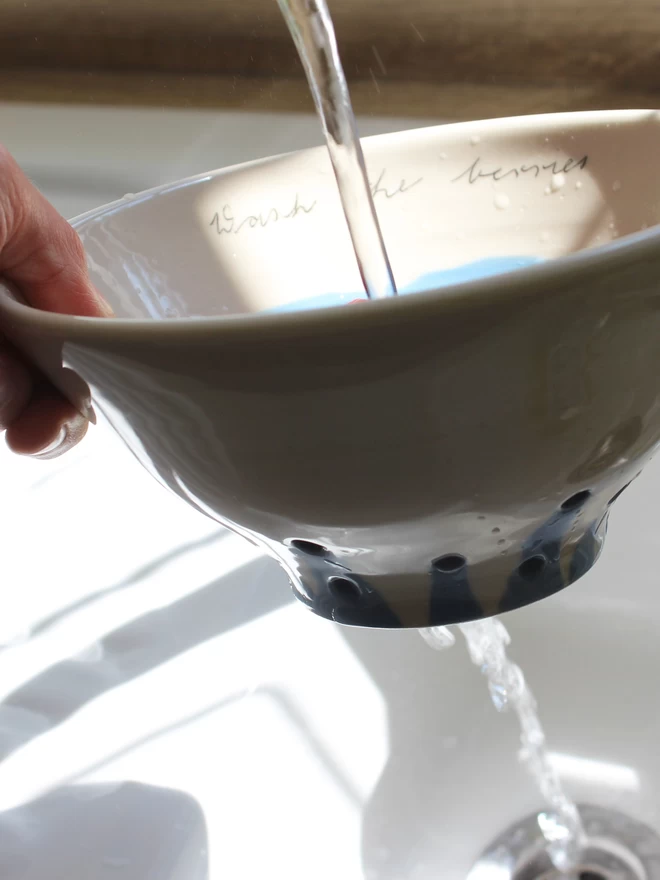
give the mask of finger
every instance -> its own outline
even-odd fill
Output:
[[[85,316],[108,316],[113,313],[89,280],[83,247],[78,235],[31,183],[7,151],[0,147],[0,274],[16,284],[21,293],[31,305],[48,311]]]
[[[75,408],[49,385],[38,386],[26,407],[6,431],[6,441],[12,451],[16,453],[46,459],[56,458],[70,449],[84,438],[89,423]]]
[[[0,349],[0,431],[4,430],[15,421],[27,406],[32,391],[32,380],[29,372],[21,362],[8,351]]]

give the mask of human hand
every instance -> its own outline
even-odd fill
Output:
[[[78,235],[31,183],[8,152],[0,144],[0,277],[12,282],[28,304],[41,310],[92,317],[106,317],[112,314],[109,307],[94,288],[88,276],[83,248]],[[7,444],[14,452],[44,458],[53,458],[68,450],[84,437],[89,423],[57,390],[26,364],[3,336],[0,322],[0,432],[5,431]]]

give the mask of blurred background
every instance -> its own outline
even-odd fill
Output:
[[[359,0],[332,0],[331,8],[357,112],[370,115],[462,119],[567,110],[657,106],[660,87],[660,11],[654,0],[551,0]],[[293,112],[309,111],[311,103],[295,53],[274,0],[51,0],[2,0],[0,7],[0,100],[66,102],[94,105],[209,108]]]

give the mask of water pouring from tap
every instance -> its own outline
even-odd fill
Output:
[[[323,128],[345,216],[365,290],[371,300],[396,295],[397,291],[374,204],[349,93],[339,54],[332,20],[325,0],[277,0],[291,33],[303,65]]]

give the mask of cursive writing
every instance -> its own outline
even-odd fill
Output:
[[[218,235],[229,234],[237,235],[248,229],[265,228],[280,221],[294,219],[302,213],[306,215],[312,212],[318,203],[315,201],[308,205],[302,203],[297,193],[292,207],[285,212],[275,207],[271,207],[264,212],[242,216],[236,216],[230,203],[225,203],[220,212],[215,213],[209,225],[215,228]]]
[[[538,178],[543,172],[551,175],[566,174],[577,169],[585,169],[589,157],[586,155],[579,159],[570,158],[564,161],[558,160],[546,164],[532,163],[507,168],[502,166],[491,169],[483,165],[481,157],[479,157],[451,182],[454,183],[466,179],[469,184],[475,184],[481,179],[491,179],[495,181],[499,181],[509,178],[517,179],[522,176],[532,175]]]
[[[388,188],[389,184],[386,186],[386,181],[387,169],[383,169],[375,184],[371,184],[371,190],[372,198],[382,195],[389,200],[399,195],[409,191],[422,182],[423,178],[421,177],[409,184],[404,178],[400,180],[398,185],[393,188]]]

